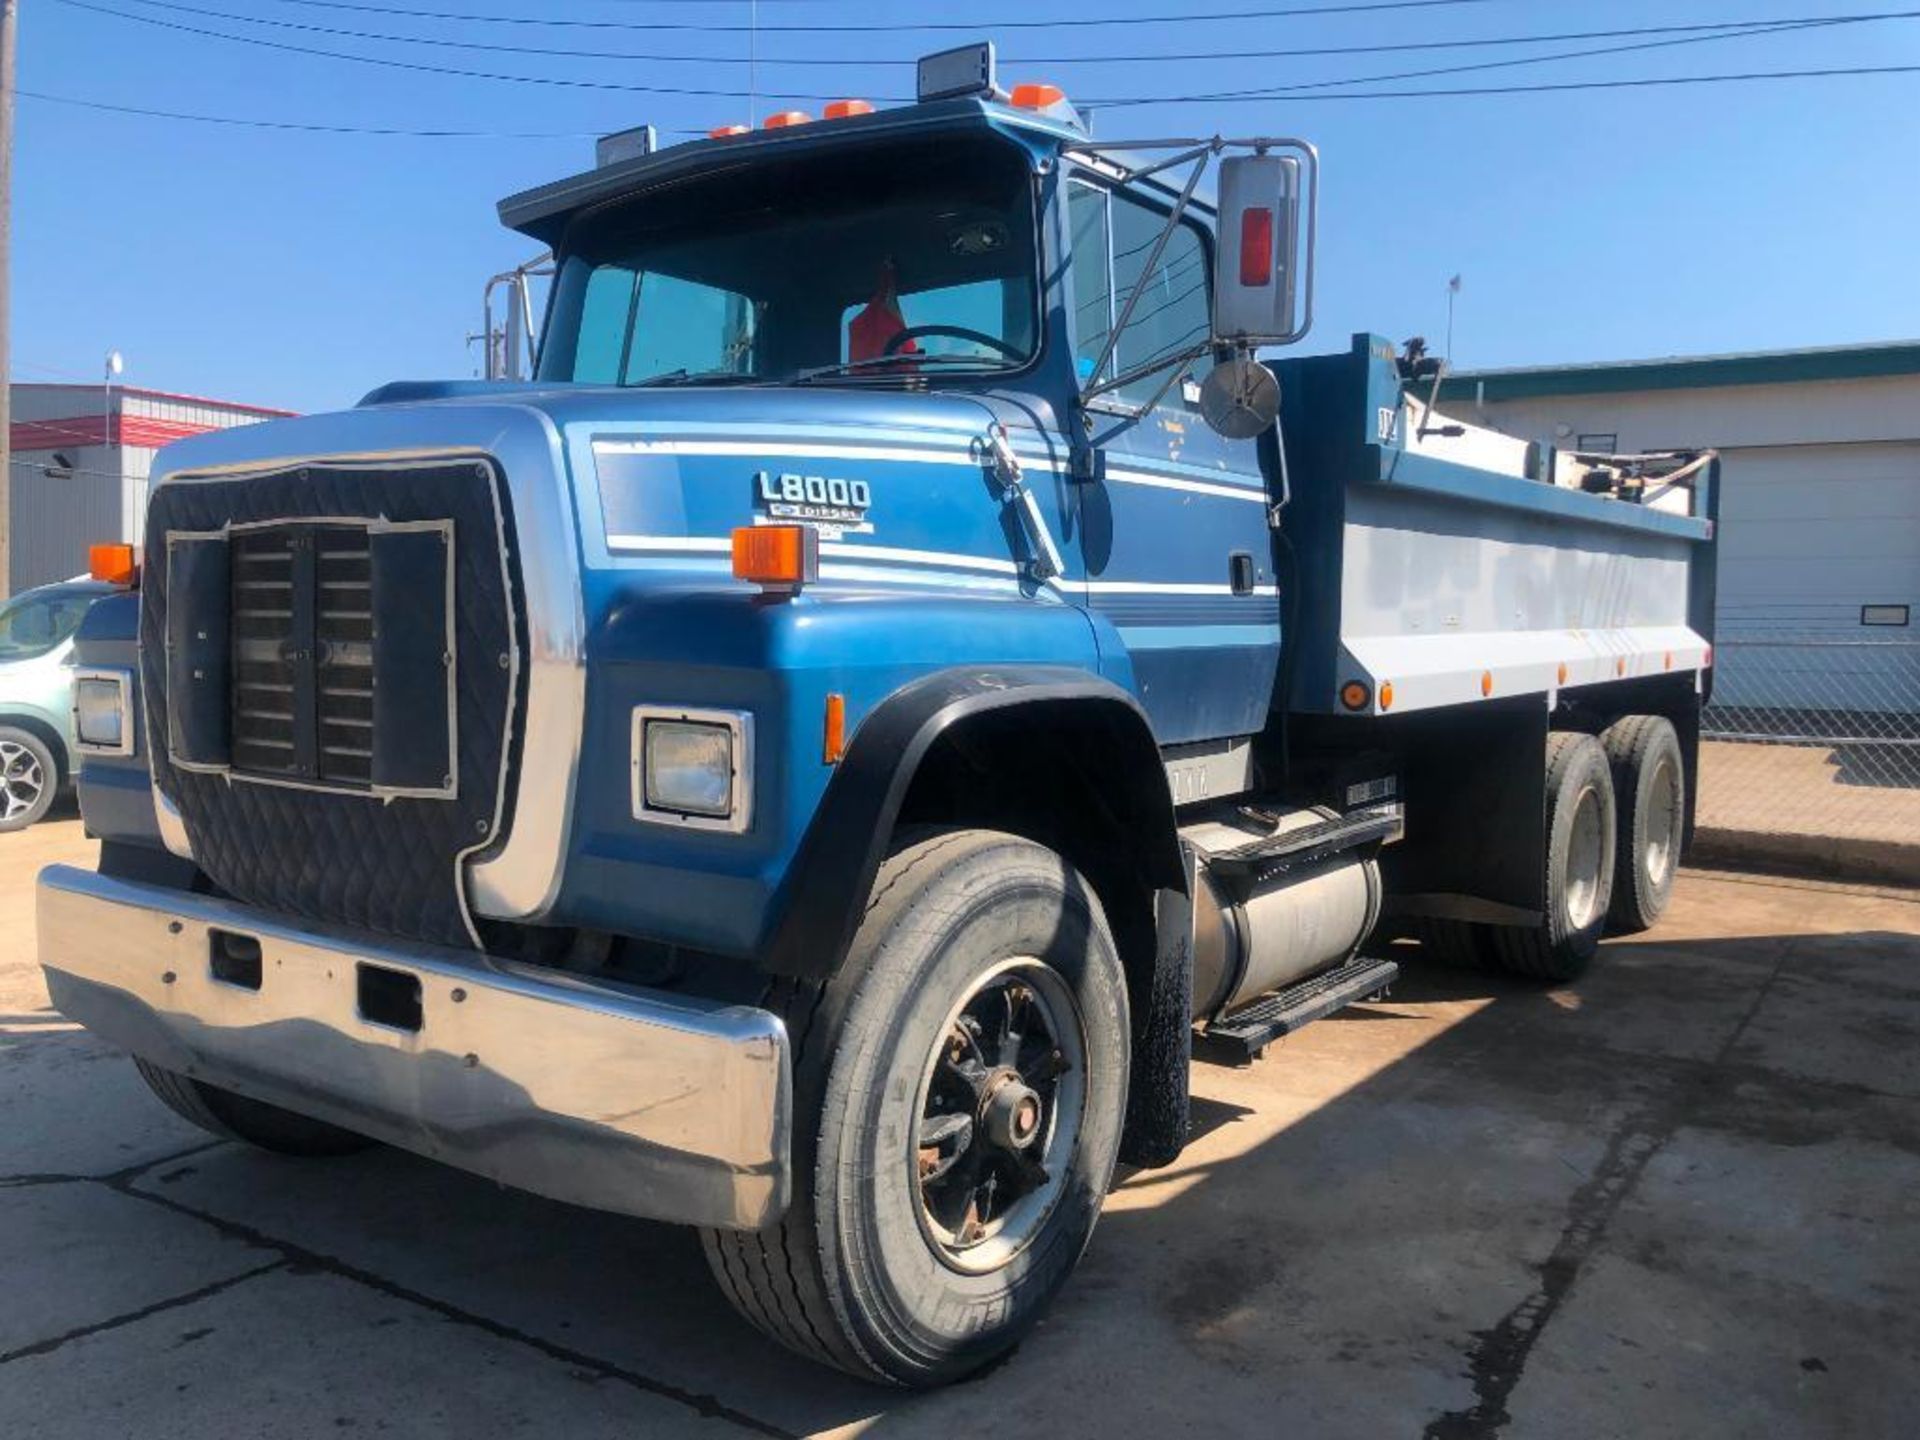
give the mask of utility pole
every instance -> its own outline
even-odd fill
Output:
[[[17,28],[17,0],[0,0],[0,600],[10,596],[11,550],[11,502],[12,460],[10,444],[11,424],[10,295],[11,172],[14,135],[15,71]]]

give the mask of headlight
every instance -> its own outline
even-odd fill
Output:
[[[701,827],[741,831],[747,827],[751,782],[751,717],[741,712],[690,711],[644,707],[634,710],[633,759],[633,807],[636,818]]]
[[[129,673],[120,671],[78,671],[73,682],[73,710],[77,746],[83,751],[124,755],[132,752]]]

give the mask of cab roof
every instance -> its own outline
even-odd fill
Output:
[[[572,217],[584,209],[696,174],[711,173],[731,161],[759,162],[775,156],[822,152],[842,145],[921,134],[998,132],[1037,158],[1057,154],[1089,139],[1080,128],[1053,116],[975,95],[876,110],[868,114],[785,127],[756,130],[722,138],[700,138],[665,147],[653,153],[590,170],[509,196],[498,204],[502,223],[551,247],[558,242]],[[1139,157],[1110,154],[1103,157],[1123,166],[1140,163]],[[1211,209],[1210,197],[1195,194],[1199,208]],[[1154,186],[1177,194],[1156,176]]]

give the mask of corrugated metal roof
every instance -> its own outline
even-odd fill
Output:
[[[1842,380],[1920,374],[1920,339],[1881,343],[1549,366],[1455,371],[1441,389],[1443,398],[1473,398],[1479,394],[1492,401],[1585,394]]]

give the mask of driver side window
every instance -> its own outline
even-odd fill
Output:
[[[1120,311],[1139,280],[1166,223],[1167,213],[1125,195],[1076,181],[1069,192],[1076,358],[1082,382],[1087,381]],[[1103,379],[1170,358],[1207,338],[1210,331],[1209,274],[1205,244],[1197,227],[1184,221],[1169,236],[1103,372]],[[1136,406],[1148,403],[1166,380],[1164,370],[1152,371],[1120,388],[1117,395]]]

